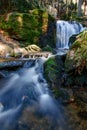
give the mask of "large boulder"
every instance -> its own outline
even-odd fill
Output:
[[[45,62],[44,67],[44,73],[45,77],[50,85],[50,86],[53,90],[54,91],[60,87],[61,85],[62,76],[63,64],[63,60],[61,56],[55,56],[50,58]]]
[[[78,35],[76,40],[71,47],[66,57],[65,65],[65,69],[67,73],[68,71],[68,83],[73,84],[71,83],[79,85],[77,84],[81,85],[80,86],[84,84],[87,84],[87,30],[85,30]]]
[[[67,55],[65,63],[66,70],[69,71],[77,68],[78,73],[81,73],[85,67],[86,70],[87,68],[87,30],[84,31],[78,35],[76,40],[71,47]]]
[[[66,86],[71,88],[73,91],[74,98],[76,103],[79,107],[80,111],[78,114],[79,117],[87,120],[87,116],[85,116],[87,112],[87,95],[86,97],[87,93],[87,30],[85,30],[82,32],[77,36],[76,35],[76,40],[72,45],[66,57],[65,64],[65,68],[67,75],[66,81],[65,82]]]

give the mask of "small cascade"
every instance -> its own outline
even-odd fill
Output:
[[[27,62],[24,66],[24,67],[18,70],[14,73],[10,74],[9,78],[8,76],[8,81],[5,77],[3,80],[4,80],[4,84],[0,91],[0,125],[1,130],[9,130],[11,127],[10,123],[11,124],[13,123],[15,127],[15,120],[17,123],[17,121],[21,115],[21,114],[25,107],[25,105],[26,103],[29,106],[29,104],[33,103],[33,105],[38,104],[38,107],[41,113],[45,115],[47,114],[47,115],[49,114],[54,121],[54,117],[56,122],[61,128],[61,130],[64,130],[64,128],[66,128],[65,130],[70,130],[66,127],[66,120],[62,113],[58,103],[56,103],[55,99],[52,96],[48,88],[48,85],[46,81],[43,76],[43,63],[48,59],[43,57],[38,59],[30,61],[30,63]],[[61,125],[63,121],[65,124]],[[26,98],[28,99],[24,101],[22,100],[26,99]],[[3,124],[3,126],[1,126],[2,122]],[[25,102],[26,101],[28,102],[25,103]],[[17,129],[12,129],[15,130]],[[9,117],[9,121],[8,119]],[[57,105],[58,104],[58,107]]]
[[[0,90],[0,129],[3,130],[7,130],[12,129],[15,124],[15,121],[20,117],[25,105],[24,101],[22,100],[25,96],[26,97],[28,98],[28,102],[32,102],[33,100],[39,103],[40,94],[41,95],[42,95],[46,93],[49,93],[47,87],[48,86],[44,78],[43,77],[43,63],[44,63],[46,59],[44,58],[35,60],[29,61],[27,61],[22,69],[20,69],[16,72],[11,74],[10,75],[8,78],[8,82],[5,78],[4,80],[4,84],[2,88]],[[10,125],[13,124],[13,126]]]
[[[56,24],[57,25],[57,29],[56,33],[57,37],[56,46],[57,52],[60,56],[61,55],[67,52],[67,50],[68,50],[71,43],[69,43],[69,38],[73,35],[74,35],[78,34],[84,30],[84,28],[81,24],[76,22],[77,21],[71,21],[67,22],[69,21],[58,20]]]

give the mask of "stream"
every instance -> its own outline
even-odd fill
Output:
[[[23,67],[21,69],[21,67],[15,71],[10,72],[8,76],[4,78],[0,79],[0,130],[75,130],[72,121],[70,123],[70,116],[68,112],[61,103],[60,101],[56,100],[55,100],[43,75],[44,71],[44,69],[43,65],[47,59],[42,57],[34,60],[26,61]],[[82,25],[75,22],[58,21],[57,24],[57,42],[56,46],[57,54],[61,55],[66,53],[66,50],[69,49],[69,39],[72,35],[80,33],[83,29]]]
[[[33,114],[33,115],[39,123],[38,119],[39,121],[42,116],[43,120],[51,121],[49,125],[50,129],[50,130],[53,129],[55,130],[58,125],[59,130],[60,129],[65,130],[69,130],[67,123],[67,117],[64,117],[64,108],[53,98],[51,93],[49,90],[48,85],[46,81],[43,76],[43,63],[44,63],[46,59],[42,58],[41,58],[34,61],[32,60],[30,63],[29,61],[25,63],[23,68],[21,68],[14,72],[11,72],[8,77],[1,80],[1,84],[2,86],[0,90],[0,130],[9,130],[11,129],[18,130],[21,128],[17,128],[18,122],[18,121],[22,115],[24,110],[27,108],[30,111],[30,114]],[[33,126],[29,129],[33,130]],[[35,128],[34,128],[35,130],[37,129]],[[31,111],[33,110],[34,112]],[[28,114],[29,114],[29,113],[25,113]],[[38,129],[40,129],[39,127]],[[38,117],[39,116],[41,117]],[[48,119],[45,119],[46,118]]]

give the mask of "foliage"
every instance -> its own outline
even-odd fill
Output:
[[[28,44],[38,44],[39,40],[39,36],[41,35],[42,31],[42,27],[44,23],[43,22],[44,18],[48,19],[48,15],[47,12],[46,12],[42,10],[34,9],[36,10],[31,11],[33,12],[27,13],[19,13],[13,12],[15,13],[10,13],[6,16],[2,16],[0,20],[0,28],[4,30],[13,38],[27,42],[26,43],[26,47],[27,45]],[[45,24],[47,24],[46,22]]]
[[[63,1],[65,2],[61,4],[60,11],[60,15],[61,19],[66,20],[75,20],[79,22],[83,22],[84,17],[83,17],[86,12],[85,13],[86,6],[85,1],[80,0],[76,1],[74,1],[74,4],[72,0],[71,1],[69,0],[65,0],[67,1]],[[82,3],[84,7],[84,11],[82,8]],[[83,3],[84,1],[84,5]]]
[[[43,50],[44,51],[46,51],[53,52],[53,48],[50,46],[48,45],[44,47]]]
[[[32,9],[34,10],[30,10],[26,13],[22,12],[24,13],[17,12],[13,11],[15,12],[6,13],[8,14],[1,15],[0,20],[0,28],[6,32],[14,39],[19,40],[21,44],[19,45],[25,46],[33,44],[40,45],[38,46],[43,47],[47,45],[47,44],[52,46],[52,47],[56,45],[54,45],[55,39],[54,41],[55,34],[54,36],[55,31],[54,27],[52,27],[52,30],[50,26],[54,26],[53,21],[54,23],[54,18],[49,15],[44,9]],[[24,44],[26,45],[23,45]]]
[[[68,2],[65,3],[64,1],[61,5],[60,14],[61,19],[68,20],[72,20],[74,18],[73,15],[74,13],[76,17],[76,14],[77,4],[75,4],[71,2],[66,1]]]
[[[21,12],[25,13],[32,9],[37,8],[39,8],[39,5],[38,0],[32,0],[32,3],[31,0],[1,0],[0,3],[0,10],[1,8],[0,13],[2,14],[14,11]]]
[[[87,45],[87,30],[86,30],[82,32],[77,36],[77,39],[73,44],[71,47],[71,49],[75,48],[76,49],[83,47],[86,45]]]

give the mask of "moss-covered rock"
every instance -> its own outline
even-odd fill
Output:
[[[56,80],[57,68],[57,64],[55,58],[52,58],[48,59],[45,63],[45,75],[47,80],[51,82],[55,81]]]
[[[84,85],[82,84],[86,83],[87,79],[87,30],[84,30],[83,32],[78,35],[76,40],[71,47],[68,53],[66,58],[65,65],[66,72],[68,72],[68,76],[69,74],[67,81],[68,84],[75,84]]]
[[[81,69],[79,70],[78,71],[79,74],[82,70],[83,72],[83,70],[85,66],[87,70],[87,30],[86,30],[84,31],[77,36],[77,39],[73,44],[70,49],[70,50],[67,55],[65,65],[67,71],[71,70],[75,68]]]
[[[4,30],[13,38],[20,41],[23,41],[23,44],[20,45],[26,46],[28,45],[35,44],[41,46],[41,47],[46,45],[47,44],[53,45],[55,40],[54,41],[54,37],[53,33],[55,33],[54,29],[53,27],[51,32],[49,31],[49,27],[50,25],[53,26],[54,19],[50,16],[49,15],[46,11],[38,9],[34,9],[34,10],[29,11],[29,13],[20,13],[14,12],[7,14],[7,15],[0,18],[0,28]]]
[[[60,87],[61,86],[62,72],[63,64],[62,57],[60,56],[55,56],[50,58],[45,62],[44,69],[44,73],[45,77],[50,85],[50,86],[53,90],[53,92],[54,90],[56,94],[57,91],[59,86]]]

